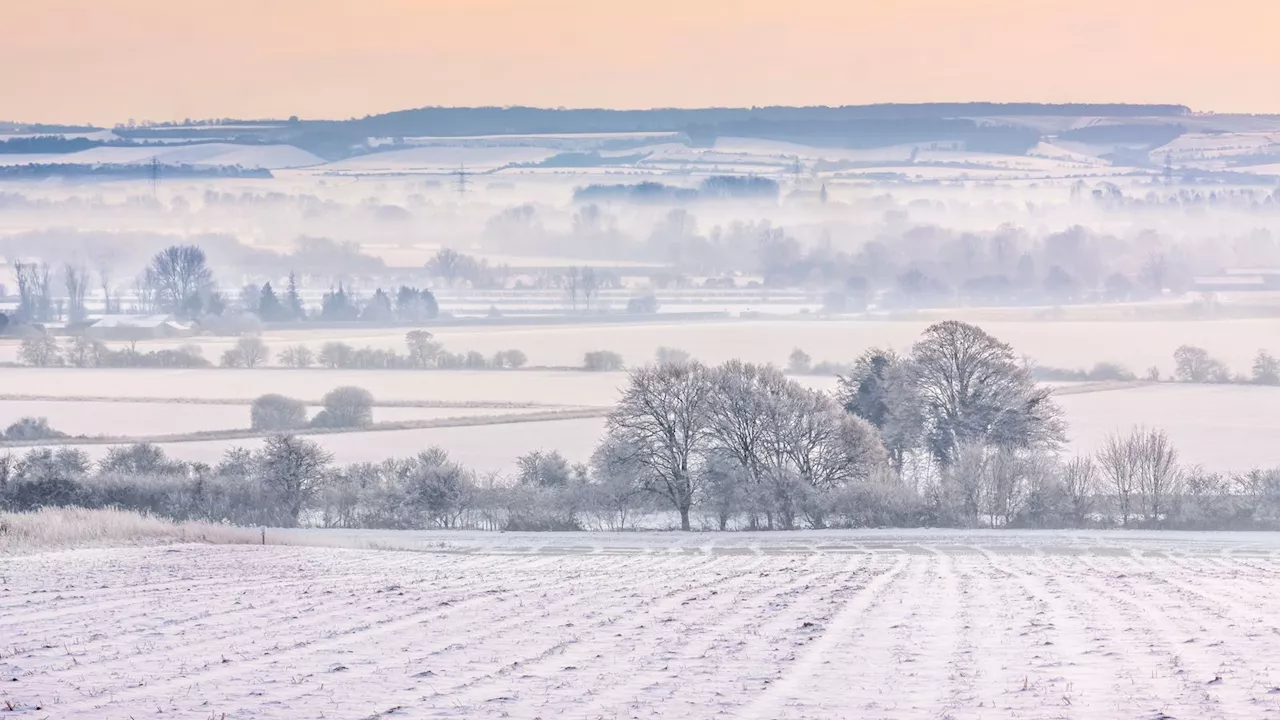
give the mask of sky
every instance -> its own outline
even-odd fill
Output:
[[[859,104],[883,102],[973,101],[1181,103],[1200,111],[1280,113],[1280,0],[215,0],[5,0],[0,16],[0,120],[96,124],[229,117],[344,118],[421,106],[517,105],[612,108]]]

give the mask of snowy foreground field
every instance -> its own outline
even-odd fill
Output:
[[[65,551],[0,560],[0,717],[63,718],[538,718],[1280,718],[1280,609],[1273,600],[1280,583],[1280,537],[1261,535],[922,532],[701,535],[433,535],[417,538],[426,552],[261,546],[193,546]]]

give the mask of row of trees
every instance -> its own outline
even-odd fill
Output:
[[[1174,352],[1175,368],[1174,379],[1183,382],[1208,383],[1249,383],[1263,385],[1280,385],[1280,360],[1264,349],[1259,350],[1253,361],[1250,375],[1240,375],[1233,373],[1224,362],[1211,356],[1205,349],[1193,346],[1183,345]]]
[[[392,294],[379,288],[368,298],[361,298],[341,284],[323,295],[319,310],[308,313],[298,289],[297,276],[290,272],[286,292],[278,294],[270,282],[243,287],[238,299],[238,310],[252,314],[267,322],[284,322],[315,318],[335,321],[400,322],[421,322],[439,317],[439,307],[430,289],[401,285]],[[218,288],[205,251],[197,245],[172,245],[154,254],[133,286],[138,312],[165,313],[188,319],[222,315],[231,305]],[[86,301],[92,274],[84,265],[65,263],[58,277],[48,264],[16,262],[14,268],[19,304],[13,318],[20,323],[42,323],[64,319],[75,322],[87,317]],[[98,271],[105,313],[119,312],[118,299],[114,305],[110,272],[105,265]],[[55,287],[60,279],[64,292]]]
[[[590,465],[574,465],[556,452],[533,452],[520,457],[511,476],[480,475],[451,460],[444,451],[434,447],[410,458],[337,466],[319,444],[297,436],[275,435],[254,451],[232,450],[215,466],[174,461],[153,445],[115,447],[96,465],[81,450],[37,448],[20,455],[0,455],[0,509],[19,511],[62,505],[126,508],[170,517],[252,525],[411,529],[466,528],[518,530],[623,529],[666,526],[673,514],[670,489],[647,484],[609,451],[598,452]],[[688,526],[706,529],[778,527],[1090,527],[1129,526],[1200,529],[1280,528],[1280,469],[1225,475],[1182,465],[1167,437],[1158,431],[1139,429],[1110,438],[1096,456],[1060,459],[1044,453],[986,452],[966,445],[953,466],[917,488],[908,474],[880,471],[832,485],[778,484],[773,473],[760,483],[734,482],[732,457],[702,469],[706,481],[697,483]],[[875,457],[856,465],[873,468]],[[801,515],[788,525],[789,513]]]
[[[261,488],[293,488],[275,500],[275,521],[386,527],[477,527],[523,529],[579,528],[585,507],[620,528],[637,515],[659,511],[691,530],[699,519],[713,527],[777,528],[878,525],[1072,527],[1140,524],[1161,527],[1272,527],[1280,523],[1280,470],[1225,476],[1184,466],[1166,434],[1144,429],[1111,438],[1094,457],[1060,458],[1066,427],[1048,389],[1039,387],[1010,347],[974,326],[949,320],[929,327],[907,355],[872,349],[857,360],[833,396],[805,387],[776,368],[736,361],[710,368],[673,349],[659,353],[659,362],[633,370],[589,465],[573,466],[557,453],[534,453],[521,458],[513,477],[476,476],[434,449],[412,460],[336,469],[318,445],[288,436],[274,436],[258,454],[234,451],[217,469],[188,464],[152,482],[184,509],[198,503],[189,496],[228,484],[242,494],[246,477],[257,477]],[[287,430],[305,423],[305,408],[285,398],[267,397],[255,404],[255,427]],[[41,473],[17,474],[10,496],[37,498]],[[266,478],[241,468],[280,467],[286,478]],[[149,499],[124,506],[153,510],[167,505],[140,489]],[[39,449],[34,468],[62,467]],[[244,509],[220,519],[239,521],[256,515]],[[97,481],[58,476],[73,484]]]

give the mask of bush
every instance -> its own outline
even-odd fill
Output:
[[[659,347],[655,354],[655,361],[659,364],[686,364],[692,360],[690,353],[682,349],[666,347]]]
[[[1265,350],[1260,350],[1254,360],[1252,380],[1255,384],[1270,385],[1280,385],[1280,361]]]
[[[812,360],[809,354],[801,349],[795,348],[789,356],[787,369],[789,373],[802,375],[811,373],[812,367]]]
[[[61,353],[56,341],[53,337],[43,334],[38,334],[23,338],[20,345],[19,357],[23,363],[36,367],[42,367],[57,366],[62,364]]]
[[[657,313],[659,306],[658,299],[651,293],[629,299],[627,305],[627,313],[632,314],[653,314]]]
[[[360,427],[370,425],[372,421],[373,396],[370,392],[362,388],[351,386],[343,386],[335,389],[326,394],[322,400],[324,408],[312,421],[312,425],[318,427]]]
[[[199,347],[194,345],[185,345],[175,350],[163,350],[141,353],[128,349],[117,351],[109,351],[99,359],[98,366],[105,367],[138,368],[204,368],[211,367],[211,363],[204,358]]]
[[[522,351],[515,349],[502,351],[495,354],[491,361],[492,367],[499,369],[517,369],[523,367],[527,362],[527,357]]]
[[[321,366],[332,369],[343,368],[348,368],[352,366],[355,349],[346,343],[338,342],[328,342],[323,344],[317,357],[317,361]]]
[[[286,367],[299,368],[309,368],[315,361],[315,355],[306,345],[298,344],[286,348],[277,355],[277,362]]]
[[[1197,347],[1184,345],[1179,347],[1174,353],[1175,365],[1175,379],[1184,382],[1207,383],[1223,383],[1231,381],[1230,372],[1222,362],[1210,356],[1206,350]]]
[[[1107,362],[1099,362],[1094,365],[1092,369],[1088,372],[1088,379],[1094,381],[1120,381],[1127,382],[1137,380],[1136,375],[1127,368],[1117,363]]]
[[[586,353],[584,357],[584,370],[600,372],[606,371],[616,371],[624,369],[624,362],[622,356],[617,353],[609,351],[596,351]]]
[[[306,406],[302,401],[277,394],[266,394],[255,399],[251,407],[251,429],[274,431],[296,429],[307,425]]]
[[[64,438],[69,436],[65,433],[59,432],[50,427],[46,418],[42,417],[23,417],[8,427],[3,434],[3,439],[7,441],[25,441]]]

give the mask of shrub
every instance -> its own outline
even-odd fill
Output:
[[[117,351],[108,351],[98,359],[98,366],[103,367],[138,368],[201,368],[210,367],[211,363],[204,358],[199,347],[194,345],[184,345],[175,350],[163,350],[141,353],[128,349]]]
[[[517,369],[523,367],[527,362],[527,357],[521,350],[514,349],[497,352],[491,360],[492,367],[500,369]]]
[[[692,360],[691,354],[682,349],[666,347],[659,347],[655,354],[655,361],[659,364],[685,364]]]
[[[62,361],[61,353],[56,341],[53,337],[43,334],[37,334],[23,338],[20,345],[19,356],[23,363],[36,367],[45,367],[61,365]]]
[[[1280,361],[1265,350],[1260,350],[1255,358],[1253,365],[1253,374],[1252,379],[1254,383],[1265,385],[1280,385]]]
[[[277,355],[277,362],[285,366],[295,368],[309,368],[315,361],[315,354],[305,345],[300,344],[287,347]]]
[[[1091,370],[1087,373],[1088,379],[1094,381],[1122,381],[1126,382],[1136,380],[1136,375],[1127,368],[1117,363],[1107,362],[1100,362],[1095,364]]]
[[[46,418],[42,417],[23,417],[11,425],[4,431],[3,439],[9,441],[22,441],[64,438],[69,436],[65,433],[59,432],[50,427]]]
[[[1185,345],[1179,347],[1174,354],[1176,379],[1183,382],[1208,383],[1221,383],[1230,382],[1230,372],[1222,362],[1211,357],[1205,349]]]
[[[597,372],[622,370],[624,366],[624,362],[622,356],[616,352],[606,351],[596,351],[586,353],[584,357],[584,369]]]
[[[239,338],[235,347],[239,354],[244,367],[252,368],[268,363],[270,355],[269,349],[259,337],[253,336],[248,336]]]
[[[278,394],[266,394],[255,399],[251,407],[251,429],[275,431],[302,428],[307,424],[306,405],[301,401]]]
[[[354,348],[346,343],[338,342],[328,342],[323,344],[317,357],[318,363],[324,367],[333,369],[340,368],[348,368],[352,366],[355,352]]]
[[[659,306],[657,298],[651,293],[629,299],[627,305],[627,312],[630,314],[652,314],[657,313]]]
[[[812,367],[812,360],[809,354],[799,348],[795,348],[789,356],[788,365],[788,372],[795,374],[810,374]]]
[[[322,400],[324,408],[312,421],[312,425],[319,427],[357,427],[366,426],[372,423],[373,396],[370,392],[362,388],[351,386],[343,386],[335,389],[326,394]]]

